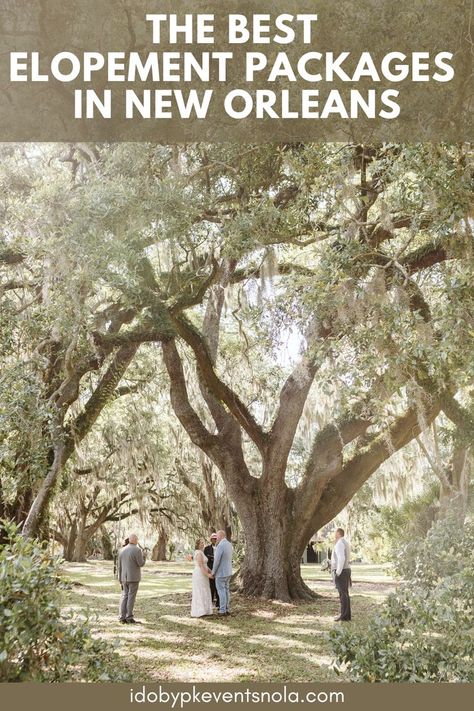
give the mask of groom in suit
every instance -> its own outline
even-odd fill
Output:
[[[212,574],[215,579],[217,591],[219,598],[219,615],[230,615],[229,605],[230,603],[230,581],[232,574],[232,556],[233,548],[231,543],[227,540],[225,531],[221,530],[217,532],[217,546],[215,550]]]

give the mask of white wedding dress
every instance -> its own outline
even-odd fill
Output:
[[[199,558],[207,565],[207,558],[202,551],[196,550],[194,554],[194,569],[192,577],[192,590],[191,617],[200,617],[213,614],[212,601],[209,579],[202,571],[199,564]]]

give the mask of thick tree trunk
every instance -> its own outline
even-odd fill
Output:
[[[22,532],[25,537],[32,537],[38,534],[40,528],[45,516],[57,482],[61,474],[65,463],[73,450],[73,446],[69,443],[65,446],[63,442],[59,442],[56,447],[52,464],[30,508],[23,527]]]
[[[103,558],[105,560],[113,560],[114,557],[113,552],[113,546],[111,538],[109,533],[106,527],[102,526],[100,530],[101,534],[101,542]]]
[[[75,546],[73,555],[72,562],[86,562],[87,558],[88,546],[90,542],[90,538],[78,537]]]
[[[72,562],[85,562],[87,559],[87,548],[93,533],[86,528],[86,520],[85,517],[79,521],[79,525],[75,542],[73,554],[72,558]]]
[[[258,482],[255,493],[249,498],[244,506],[240,506],[242,526],[245,540],[245,557],[239,573],[241,592],[245,595],[285,601],[314,599],[318,596],[302,580],[300,564],[303,551],[296,543],[298,539],[298,524],[293,520],[292,505],[293,492],[282,482],[279,487],[274,481],[267,489]]]
[[[160,530],[159,537],[157,542],[153,548],[151,558],[154,561],[166,561],[167,559],[166,553],[167,551],[168,535],[164,530]]]
[[[65,540],[63,556],[69,562],[86,562],[89,550],[89,546],[95,534],[100,530],[100,543],[104,560],[113,560],[113,545],[107,530],[101,523],[100,519],[91,524],[87,525],[87,512],[83,512],[72,520],[70,528],[64,536]]]
[[[89,542],[89,538],[87,540],[82,537],[77,537],[72,558],[72,562],[87,562],[87,547]]]
[[[73,559],[77,536],[77,521],[73,520],[72,524],[68,532],[66,546],[65,544],[63,554],[66,561],[71,562]]]
[[[244,595],[262,597],[268,599],[276,599],[284,601],[309,600],[316,598],[317,594],[310,589],[302,579],[300,565],[301,556],[291,548],[291,544],[287,545],[276,539],[272,539],[269,530],[260,532],[256,539],[247,544],[247,551],[240,572],[241,591]]]

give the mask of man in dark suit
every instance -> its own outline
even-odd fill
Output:
[[[215,532],[210,535],[210,544],[204,548],[204,553],[208,559],[207,566],[211,571],[214,563],[214,558],[217,541],[217,535]],[[210,585],[212,600],[216,607],[219,608],[219,598],[216,587],[216,583],[213,577],[210,580]]]

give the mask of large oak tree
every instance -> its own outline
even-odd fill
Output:
[[[5,209],[8,223],[0,252],[3,292],[11,326],[21,308],[29,319],[42,316],[32,344],[21,341],[23,350],[42,356],[32,370],[48,414],[38,426],[48,440],[46,476],[34,485],[24,530],[35,533],[65,463],[110,400],[142,343],[159,343],[169,380],[172,408],[191,439],[219,469],[241,521],[248,546],[241,573],[244,592],[287,600],[311,595],[300,576],[299,561],[309,536],[335,516],[390,454],[406,445],[443,410],[449,415],[457,410],[456,392],[472,379],[472,233],[471,226],[472,170],[470,146],[326,145],[232,146],[74,146],[60,156],[64,163],[27,156],[35,165],[35,181],[27,177]],[[18,365],[11,344],[6,344],[6,363]]]

